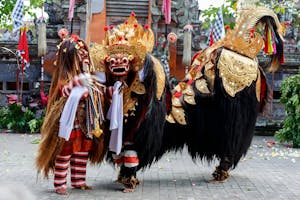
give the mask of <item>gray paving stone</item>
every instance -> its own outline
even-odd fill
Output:
[[[247,155],[231,173],[231,176],[228,182],[217,184],[207,182],[213,177],[211,175],[217,163],[213,162],[209,164],[205,162],[193,162],[185,150],[181,153],[168,153],[157,163],[153,164],[150,168],[142,172],[138,172],[138,176],[143,183],[131,194],[126,194],[122,193],[122,186],[114,182],[117,176],[117,172],[113,167],[106,163],[99,166],[88,166],[87,179],[87,183],[94,186],[94,190],[90,191],[84,191],[69,189],[69,195],[65,196],[59,196],[53,192],[53,177],[51,176],[46,180],[37,175],[34,164],[37,148],[36,144],[30,142],[40,135],[33,135],[6,133],[0,133],[0,185],[18,185],[25,186],[38,200],[74,199],[79,200],[83,199],[94,200],[127,200],[131,199],[154,200],[197,200],[206,199],[210,200],[219,199],[238,200],[267,199],[278,200],[276,199],[300,200],[300,149],[289,149],[280,145],[275,145],[271,148],[267,147],[266,142],[270,140],[275,140],[271,137],[265,137],[255,136],[250,149]],[[0,189],[0,200],[5,197],[8,193],[2,195]]]

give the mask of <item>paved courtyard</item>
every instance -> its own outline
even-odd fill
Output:
[[[59,196],[53,192],[53,178],[51,175],[48,180],[44,179],[37,175],[34,164],[34,160],[36,155],[37,146],[34,142],[40,135],[15,134],[11,133],[0,133],[0,200],[20,199],[25,200],[37,199],[41,200],[45,199],[54,200],[58,199],[115,200],[137,199],[150,200],[177,200],[216,199],[270,199],[274,200],[281,199],[300,200],[300,149],[295,149],[275,143],[273,137],[255,136],[253,140],[252,145],[247,155],[231,173],[230,179],[224,183],[207,183],[210,179],[216,163],[209,165],[205,162],[193,162],[187,152],[166,154],[159,162],[154,164],[150,169],[138,173],[138,176],[142,183],[134,193],[126,194],[122,192],[122,186],[113,182],[117,176],[117,172],[111,165],[104,163],[99,166],[89,166],[87,174],[87,183],[93,186],[94,190],[81,191],[69,188],[69,196]]]

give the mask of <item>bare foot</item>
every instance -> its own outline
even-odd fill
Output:
[[[125,193],[129,193],[134,192],[134,189],[130,188],[127,188],[123,189],[124,194]]]
[[[58,188],[60,189],[55,189],[55,192],[60,195],[68,195],[67,189],[65,188]]]

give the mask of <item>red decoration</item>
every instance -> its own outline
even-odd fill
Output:
[[[58,35],[61,39],[65,39],[69,33],[67,29],[63,28],[58,31]]]
[[[214,42],[213,29],[212,27],[210,33],[209,38],[210,38],[209,42],[209,46],[212,46]]]
[[[126,26],[128,24],[128,20],[126,20],[125,22]]]
[[[107,26],[106,27],[105,25],[104,30],[106,33],[109,29],[109,27]]]
[[[149,24],[145,24],[144,27],[145,29],[149,29],[150,25],[149,27]]]
[[[254,34],[255,30],[253,28],[251,29],[250,30],[250,37],[253,38],[254,38]]]
[[[42,106],[46,106],[48,101],[48,96],[46,95],[45,94],[43,91],[40,91],[41,102]]]
[[[225,27],[226,31],[231,29],[230,25],[226,25]]]
[[[138,24],[135,24],[133,25],[135,29],[136,28],[138,27]]]
[[[180,92],[175,92],[174,95],[177,99],[178,98],[183,94]]]
[[[69,37],[72,38],[75,42],[76,40],[76,42],[80,39],[78,35],[73,34]]]
[[[177,35],[174,33],[172,32],[168,34],[167,37],[168,41],[171,43],[175,43],[177,40]]]
[[[111,30],[115,27],[112,25],[109,26],[110,30]]]
[[[195,53],[192,57],[192,63],[197,57],[198,56],[199,56],[201,52],[199,52]]]
[[[119,35],[118,38],[118,39],[120,42],[123,38],[124,37]]]
[[[187,84],[190,85],[194,82],[193,81],[192,79],[188,81]]]
[[[134,12],[133,11],[130,15],[131,17],[135,17],[136,16]]]

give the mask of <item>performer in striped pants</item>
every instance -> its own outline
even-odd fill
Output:
[[[60,194],[66,194],[67,192],[66,187],[67,189],[67,173],[70,165],[71,167],[71,186],[75,188],[82,189],[92,189],[92,187],[87,185],[85,181],[86,179],[86,169],[88,158],[88,151],[91,149],[92,141],[91,139],[86,138],[79,127],[79,123],[76,119],[74,127],[71,133],[70,141],[65,141],[62,151],[56,156],[54,174],[54,183],[55,191]]]
[[[71,162],[71,185],[76,188],[83,187],[90,187],[85,184],[86,176],[86,168],[88,157],[88,152],[76,152],[73,154],[64,156],[58,155],[55,164],[55,170],[54,185],[57,190],[61,188],[66,188],[67,181],[66,176],[67,178],[67,172],[70,164]]]
[[[87,161],[89,160],[93,163],[97,163],[101,162],[106,152],[101,127],[103,121],[99,118],[103,115],[100,94],[101,85],[94,85],[95,80],[91,78],[95,70],[90,60],[88,46],[76,35],[72,35],[66,38],[58,45],[59,49],[57,54],[56,67],[52,79],[51,87],[49,93],[49,100],[47,106],[47,111],[41,132],[42,134],[42,139],[40,143],[36,163],[38,171],[43,171],[45,176],[48,177],[48,172],[54,170],[54,187],[56,193],[64,195],[68,194],[67,189],[67,174],[70,165],[71,177],[71,187],[79,189],[93,189],[86,184],[86,171]]]

